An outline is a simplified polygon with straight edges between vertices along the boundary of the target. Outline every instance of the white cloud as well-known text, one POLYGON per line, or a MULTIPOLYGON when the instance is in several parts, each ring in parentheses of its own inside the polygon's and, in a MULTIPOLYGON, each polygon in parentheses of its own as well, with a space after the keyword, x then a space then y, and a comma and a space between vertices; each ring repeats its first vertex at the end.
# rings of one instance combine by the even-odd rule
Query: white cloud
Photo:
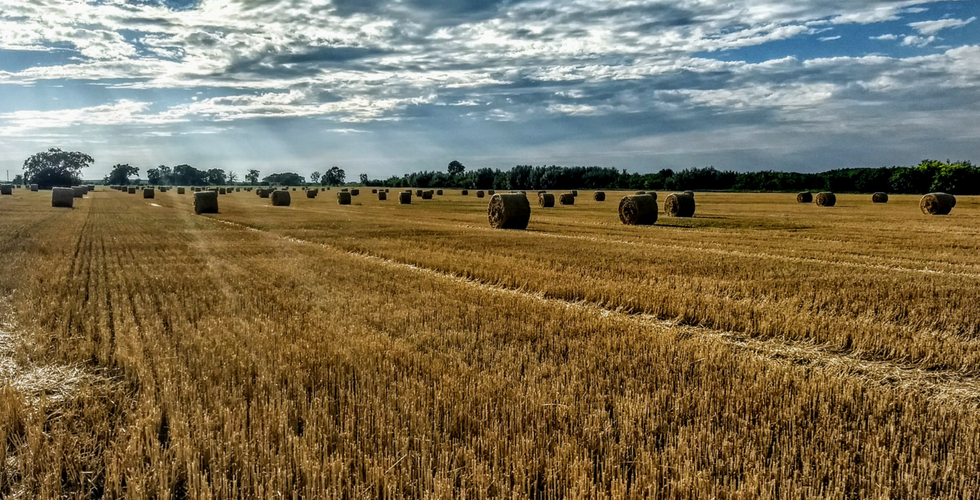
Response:
POLYGON ((840 39, 842 37, 839 35, 836 36, 821 37, 820 36, 819 41, 831 41, 840 39))
POLYGON ((884 34, 882 35, 869 37, 869 39, 873 40, 886 41, 893 41, 898 39, 898 36, 894 34, 884 34))
POLYGON ((929 21, 914 22, 908 25, 922 35, 928 36, 936 34, 945 29, 959 28, 967 25, 976 20, 976 17, 971 17, 965 20, 957 19, 945 19, 929 21))
POLYGON ((913 35, 909 35, 904 37, 901 43, 902 46, 922 47, 926 46, 930 44, 936 40, 935 36, 922 37, 913 35))

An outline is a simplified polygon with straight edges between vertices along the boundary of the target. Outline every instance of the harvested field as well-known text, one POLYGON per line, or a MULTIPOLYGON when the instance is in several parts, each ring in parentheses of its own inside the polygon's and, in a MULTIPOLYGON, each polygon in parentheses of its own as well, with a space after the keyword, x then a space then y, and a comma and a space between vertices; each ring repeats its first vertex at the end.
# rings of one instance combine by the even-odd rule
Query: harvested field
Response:
MULTIPOLYGON (((662 219, 650 227, 623 226, 616 205, 582 196, 570 210, 533 210, 525 232, 488 228, 488 201, 453 190, 424 203, 396 204, 365 196, 349 207, 298 196, 284 209, 256 196, 222 196, 221 213, 195 217, 192 197, 160 192, 152 203, 116 190, 100 191, 69 210, 53 209, 50 194, 25 192, 2 200, 0 261, 0 436, 3 442, 0 497, 360 498, 365 497, 797 497, 970 497, 980 490, 980 263, 980 198, 962 196, 946 218, 924 215, 917 196, 891 195, 886 205, 873 205, 866 195, 838 194, 834 211, 797 203, 792 195, 698 193, 694 217, 662 219)), ((612 201, 633 193, 608 191, 612 201)))

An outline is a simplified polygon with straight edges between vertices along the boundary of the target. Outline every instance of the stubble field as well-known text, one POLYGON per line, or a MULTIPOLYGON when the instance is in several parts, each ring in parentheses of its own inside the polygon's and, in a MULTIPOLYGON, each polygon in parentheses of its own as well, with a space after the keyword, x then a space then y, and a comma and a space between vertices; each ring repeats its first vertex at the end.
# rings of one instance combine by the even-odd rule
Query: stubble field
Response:
POLYGON ((489 229, 485 199, 448 190, 446 195, 399 206, 394 190, 381 202, 363 187, 351 206, 339 206, 330 190, 311 200, 297 189, 288 208, 245 192, 221 195, 219 215, 195 216, 192 194, 158 193, 152 201, 100 187, 70 210, 50 208, 50 193, 16 192, 0 201, 0 444, 0 498, 396 498, 400 497, 623 498, 976 498, 980 489, 980 198, 960 197, 950 217, 922 216, 917 197, 893 196, 887 205, 871 204, 870 195, 840 195, 833 209, 795 203, 795 195, 697 193, 697 214, 691 219, 662 218, 650 227, 621 226, 615 207, 624 193, 609 192, 601 204, 582 190, 573 207, 533 208, 527 232, 489 229))

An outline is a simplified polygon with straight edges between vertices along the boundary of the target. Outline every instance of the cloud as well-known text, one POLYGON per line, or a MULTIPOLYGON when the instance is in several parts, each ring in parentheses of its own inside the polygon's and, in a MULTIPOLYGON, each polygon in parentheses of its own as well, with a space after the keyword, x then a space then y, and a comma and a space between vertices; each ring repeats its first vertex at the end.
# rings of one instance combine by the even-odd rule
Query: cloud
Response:
POLYGON ((819 41, 831 41, 840 39, 842 37, 839 35, 835 36, 831 36, 823 37, 818 38, 819 41))
POLYGON ((965 20, 957 19, 945 19, 929 21, 913 22, 908 25, 922 35, 928 36, 936 34, 945 29, 949 29, 960 28, 969 24, 976 20, 976 17, 971 17, 965 20))
POLYGON ((936 36, 921 37, 913 35, 903 37, 901 44, 903 46, 922 47, 926 46, 930 44, 936 40, 936 36))
POLYGON ((869 39, 873 40, 886 41, 893 41, 898 39, 898 36, 894 34, 881 34, 883 35, 869 37, 869 39))

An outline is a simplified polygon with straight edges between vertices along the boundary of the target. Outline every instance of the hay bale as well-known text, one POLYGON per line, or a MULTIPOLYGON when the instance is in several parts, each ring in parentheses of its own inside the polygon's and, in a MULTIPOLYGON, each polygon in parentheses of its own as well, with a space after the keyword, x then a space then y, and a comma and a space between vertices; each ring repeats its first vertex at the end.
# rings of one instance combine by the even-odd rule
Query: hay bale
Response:
POLYGON ((694 192, 689 190, 685 190, 684 192, 683 190, 683 194, 685 194, 693 198, 694 196, 694 192))
POLYGON ((496 192, 492 189, 491 189, 487 191, 487 193, 488 195, 493 196, 495 193, 496 192))
POLYGON ((352 189, 348 192, 350 192, 351 196, 358 196, 359 194, 359 189, 352 189))
POLYGON ((422 189, 416 189, 415 196, 420 197, 422 197, 423 191, 422 189))
POLYGON ((575 200, 575 196, 571 193, 562 193, 559 197, 559 204, 564 205, 574 205, 575 200))
POLYGON ((619 216, 622 223, 626 225, 652 225, 656 223, 658 218, 659 212, 656 197, 645 194, 640 195, 627 195, 622 198, 619 205, 619 216))
POLYGON ((468 194, 468 190, 465 190, 465 189, 461 191, 461 195, 463 196, 467 196, 468 194))
POLYGON ((340 205, 350 205, 352 200, 352 194, 348 191, 346 192, 342 191, 337 193, 337 200, 340 205))
POLYGON ((813 201, 813 197, 812 193, 808 192, 802 192, 798 194, 796 199, 798 203, 810 203, 813 201))
POLYGON ((38 192, 39 188, 38 184, 31 184, 30 187, 30 191, 33 192, 38 192))
POLYGON ((312 199, 316 198, 319 192, 315 190, 307 190, 306 193, 308 199, 312 199))
POLYGON ((554 194, 550 193, 543 193, 538 195, 539 206, 543 208, 550 208, 555 206, 555 198, 554 194))
POLYGON ((666 214, 672 217, 692 217, 695 212, 695 201, 693 196, 685 193, 673 193, 666 197, 664 205, 664 210, 666 214))
POLYGON ((412 193, 409 191, 406 191, 399 193, 399 203, 402 204, 411 204, 412 197, 412 193))
POLYGON ((241 188, 240 187, 236 187, 235 190, 235 192, 241 192, 241 188))
POLYGON ((604 192, 599 191, 595 191, 593 197, 594 201, 598 202, 602 202, 605 201, 606 196, 604 192))
POLYGON ((84 198, 88 191, 86 186, 74 186, 72 187, 74 195, 74 198, 84 198))
POLYGON ((88 185, 87 186, 89 192, 94 192, 96 188, 96 186, 92 184, 88 185))
POLYGON ((342 187, 341 192, 349 192, 349 189, 347 188, 343 188, 342 187))
POLYGON ((836 203, 836 197, 834 193, 828 192, 821 192, 816 195, 815 200, 817 206, 826 207, 833 207, 836 203))
POLYGON ((386 201, 387 197, 387 195, 386 191, 382 190, 377 193, 379 202, 380 201, 386 201))
POLYGON ((877 192, 872 194, 872 203, 888 203, 888 194, 883 192, 877 192))
POLYGON ((389 189, 387 188, 383 190, 385 191, 383 192, 388 193, 389 191, 389 189))
POLYGON ((3 184, 1 185, 0 186, 0 195, 12 195, 13 193, 13 185, 11 184, 3 184))
POLYGON ((178 195, 182 195, 186 194, 186 191, 184 187, 178 187, 177 189, 177 193, 178 195))
POLYGON ((260 198, 266 199, 270 198, 270 196, 272 192, 272 190, 268 189, 259 189, 258 188, 257 193, 260 198))
POLYGON ((52 207, 59 208, 73 208, 74 192, 72 188, 56 187, 52 189, 52 207))
POLYGON ((578 196, 578 192, 577 190, 573 190, 569 193, 574 197, 576 197, 578 196))
POLYGON ((648 194, 644 191, 637 191, 636 190, 635 195, 641 195, 648 194))
POLYGON ((153 199, 155 196, 155 191, 151 188, 144 188, 143 191, 143 198, 146 199, 153 199))
POLYGON ((481 190, 478 190, 476 193, 477 198, 482 198, 485 196, 485 192, 481 190))
POLYGON ((378 193, 378 189, 372 189, 372 194, 376 194, 378 193))
POLYGON ((441 196, 443 195, 443 189, 442 191, 441 189, 436 191, 436 195, 441 196))
POLYGON ((925 194, 920 201, 920 209, 924 214, 931 215, 948 215, 956 204, 956 197, 950 194, 940 192, 925 194))
POLYGON ((136 188, 134 187, 128 187, 127 190, 128 194, 135 194, 136 192, 136 188))
POLYGON ((526 196, 518 194, 496 194, 491 197, 487 210, 489 223, 492 228, 501 229, 526 229, 529 221, 531 211, 529 203, 526 196))
POLYGON ((226 188, 225 188, 221 187, 223 188, 218 188, 218 194, 223 195, 227 194, 227 192, 226 188))
POLYGON ((194 194, 194 205, 195 213, 199 215, 206 213, 218 213, 218 193, 209 191, 207 192, 199 192, 194 194))
POLYGON ((271 193, 272 205, 275 206, 289 206, 291 202, 290 192, 285 190, 278 190, 271 193))
POLYGON ((427 190, 422 192, 422 196, 421 196, 423 200, 430 200, 433 198, 434 192, 433 190, 427 190))

